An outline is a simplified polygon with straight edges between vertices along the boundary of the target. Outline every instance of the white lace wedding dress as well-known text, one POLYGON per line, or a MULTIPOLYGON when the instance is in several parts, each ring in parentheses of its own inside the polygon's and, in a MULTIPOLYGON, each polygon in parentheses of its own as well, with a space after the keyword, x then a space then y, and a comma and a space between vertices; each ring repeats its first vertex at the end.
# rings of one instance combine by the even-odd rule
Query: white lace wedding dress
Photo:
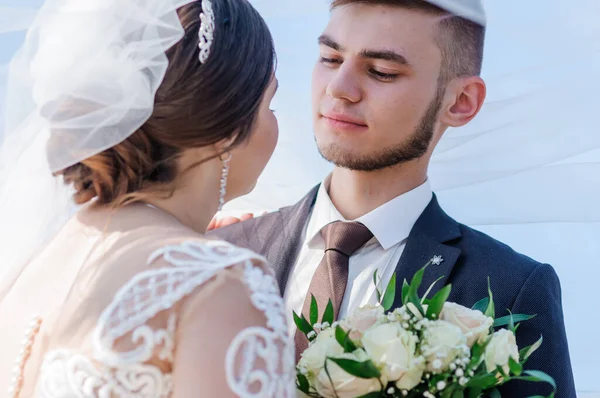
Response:
MULTIPOLYGON (((59 302, 60 311, 47 311, 47 319, 42 315, 34 318, 22 342, 22 348, 17 357, 8 397, 157 397, 295 397, 294 349, 287 330, 283 303, 274 277, 258 255, 223 242, 197 239, 178 239, 178 243, 160 246, 152 252, 145 267, 128 269, 127 255, 120 255, 118 248, 91 261, 100 264, 103 257, 110 264, 119 254, 122 261, 120 266, 102 272, 79 270, 72 276, 69 270, 57 270, 48 275, 47 285, 52 285, 55 274, 64 272, 62 279, 79 280, 65 293, 50 294, 42 301, 31 300, 39 308, 52 308, 59 302), (116 270, 127 277, 126 282, 117 287, 106 305, 101 303, 114 284, 116 270)), ((14 334, 5 329, 0 345, 3 362, 6 355, 17 352, 14 348, 14 334)), ((0 307, 0 316, 8 315, 7 308, 15 308, 9 296, 0 307)), ((19 302, 23 309, 33 308, 28 301, 31 294, 20 297, 19 302)), ((39 288, 41 297, 50 286, 43 284, 39 288)), ((19 318, 20 311, 8 316, 19 318)))

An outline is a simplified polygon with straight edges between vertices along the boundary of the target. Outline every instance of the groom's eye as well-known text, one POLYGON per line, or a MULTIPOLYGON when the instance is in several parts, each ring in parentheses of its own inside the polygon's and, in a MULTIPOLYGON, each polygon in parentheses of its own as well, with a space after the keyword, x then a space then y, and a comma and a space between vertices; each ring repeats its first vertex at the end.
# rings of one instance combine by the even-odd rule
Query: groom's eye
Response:
POLYGON ((340 64, 341 62, 341 60, 332 58, 321 57, 320 60, 320 62, 327 65, 340 64))
POLYGON ((392 81, 396 79, 399 75, 397 74, 393 74, 385 73, 378 71, 372 68, 369 72, 375 77, 380 80, 387 81, 392 81))

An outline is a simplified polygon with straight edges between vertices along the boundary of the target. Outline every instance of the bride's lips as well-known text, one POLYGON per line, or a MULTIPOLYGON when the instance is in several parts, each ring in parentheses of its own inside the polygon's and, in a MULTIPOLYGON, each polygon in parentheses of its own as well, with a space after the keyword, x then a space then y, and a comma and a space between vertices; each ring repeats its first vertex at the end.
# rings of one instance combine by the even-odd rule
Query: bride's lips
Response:
POLYGON ((357 131, 358 130, 363 130, 368 127, 362 120, 346 115, 339 113, 332 113, 323 113, 322 116, 325 122, 336 129, 357 131))

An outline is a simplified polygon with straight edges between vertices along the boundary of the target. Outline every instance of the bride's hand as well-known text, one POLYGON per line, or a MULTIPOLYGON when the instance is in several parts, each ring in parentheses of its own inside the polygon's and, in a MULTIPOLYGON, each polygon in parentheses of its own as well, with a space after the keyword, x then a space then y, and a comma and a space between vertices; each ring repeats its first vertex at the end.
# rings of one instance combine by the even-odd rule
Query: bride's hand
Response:
POLYGON ((251 213, 245 213, 239 217, 227 216, 220 219, 217 215, 212 219, 207 228, 207 231, 209 231, 227 226, 248 220, 254 218, 254 215, 251 213))

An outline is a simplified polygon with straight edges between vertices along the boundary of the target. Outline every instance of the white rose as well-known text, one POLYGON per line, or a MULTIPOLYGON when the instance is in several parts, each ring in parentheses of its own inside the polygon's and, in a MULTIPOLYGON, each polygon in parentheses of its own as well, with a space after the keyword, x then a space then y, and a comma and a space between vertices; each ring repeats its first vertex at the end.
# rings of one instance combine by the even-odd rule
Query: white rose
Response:
POLYGON ((409 390, 419 384, 424 370, 423 361, 419 361, 416 355, 418 337, 403 328, 397 323, 388 323, 375 326, 367 330, 364 334, 362 341, 365 350, 374 363, 381 369, 383 374, 388 381, 396 381, 398 388, 409 390))
MULTIPOLYGON (((385 385, 388 383, 383 377, 381 382, 377 379, 362 379, 349 374, 332 361, 328 361, 327 366, 328 374, 323 368, 314 383, 318 394, 325 398, 353 398, 373 392, 381 391, 381 384, 385 385)), ((364 351, 359 349, 352 353, 347 353, 335 356, 337 358, 344 358, 362 362, 369 359, 367 355, 364 351)))
POLYGON ((485 316, 481 311, 473 310, 455 303, 446 302, 440 315, 440 319, 451 323, 459 327, 466 336, 467 338, 467 344, 471 349, 475 343, 475 342, 480 341, 487 337, 494 322, 492 318, 485 316))
POLYGON ((501 329, 494 333, 486 349, 484 356, 487 371, 492 372, 496 370, 498 366, 502 367, 505 372, 509 373, 509 358, 512 357, 515 361, 519 362, 519 353, 514 333, 512 331, 505 329, 501 329))
POLYGON ((381 320, 385 318, 383 306, 378 305, 376 306, 368 305, 357 309, 348 317, 340 322, 340 326, 349 332, 349 337, 354 340, 359 340, 367 329, 374 325, 381 320))
POLYGON ((428 368, 432 373, 440 373, 446 370, 448 367, 465 349, 468 350, 466 337, 458 326, 453 325, 449 322, 439 320, 429 322, 424 334, 425 338, 425 343, 423 347, 423 355, 426 359, 428 368))
POLYGON ((319 333, 317 337, 302 354, 298 366, 299 367, 307 370, 309 374, 309 380, 312 376, 316 376, 324 366, 326 357, 331 356, 336 356, 342 354, 344 351, 335 338, 333 328, 329 328, 319 333))

